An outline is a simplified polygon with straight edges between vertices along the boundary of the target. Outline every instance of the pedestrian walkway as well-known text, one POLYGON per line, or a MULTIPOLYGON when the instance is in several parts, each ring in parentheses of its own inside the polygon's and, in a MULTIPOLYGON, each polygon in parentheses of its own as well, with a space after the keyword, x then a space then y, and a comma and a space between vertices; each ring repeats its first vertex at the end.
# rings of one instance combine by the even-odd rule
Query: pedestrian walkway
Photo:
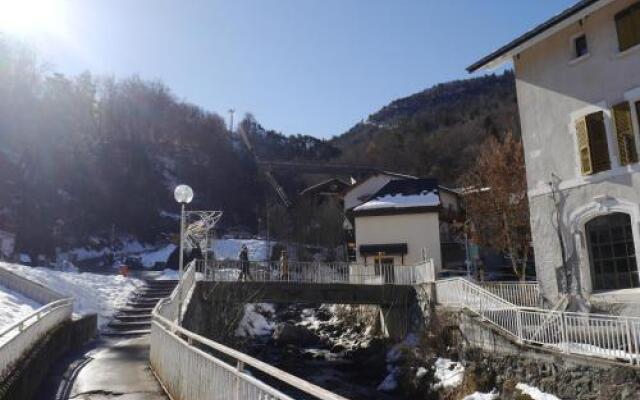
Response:
POLYGON ((97 348, 90 356, 90 360, 78 373, 75 379, 68 399, 73 400, 166 400, 168 399, 149 367, 149 336, 145 335, 134 338, 126 339, 113 342, 106 342, 104 346, 97 348))

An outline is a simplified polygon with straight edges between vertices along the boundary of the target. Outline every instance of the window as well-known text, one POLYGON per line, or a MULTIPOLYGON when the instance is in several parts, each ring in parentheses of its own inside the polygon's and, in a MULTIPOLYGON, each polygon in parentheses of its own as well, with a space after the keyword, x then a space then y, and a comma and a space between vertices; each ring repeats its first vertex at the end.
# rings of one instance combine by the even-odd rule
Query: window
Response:
POLYGON ((604 119, 604 113, 600 111, 578 119, 576 122, 576 130, 581 170, 583 175, 589 175, 610 169, 610 161, 608 149, 607 137, 604 119))
POLYGON ((639 286, 638 273, 630 215, 622 213, 614 213, 608 215, 597 217, 588 222, 585 227, 587 239, 589 246, 590 264, 592 276, 593 290, 633 288, 639 286))
POLYGON ((574 39, 574 54, 575 58, 579 58, 588 54, 588 47, 587 42, 586 35, 582 35, 577 37, 574 39))
POLYGON ((616 137, 618 145, 620 160, 620 165, 626 165, 638 162, 633 127, 631 105, 627 102, 623 102, 613 107, 613 112, 616 129, 616 137))
POLYGON ((617 14, 616 13, 615 19, 620 51, 624 51, 640 43, 640 1, 617 14))

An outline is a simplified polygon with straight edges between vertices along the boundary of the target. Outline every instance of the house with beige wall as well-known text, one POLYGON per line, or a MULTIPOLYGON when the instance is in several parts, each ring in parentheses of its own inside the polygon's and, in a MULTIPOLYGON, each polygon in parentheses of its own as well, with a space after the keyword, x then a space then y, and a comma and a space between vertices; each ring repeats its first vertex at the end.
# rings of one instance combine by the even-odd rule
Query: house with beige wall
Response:
POLYGON ((640 2, 636 0, 583 0, 470 66, 470 72, 499 66, 506 62, 513 62, 525 155, 533 241, 538 279, 547 298, 553 300, 566 293, 571 294, 586 306, 598 304, 640 304, 640 281, 637 260, 640 255, 640 136, 640 2))
POLYGON ((358 264, 369 265, 414 265, 426 259, 433 259, 436 270, 441 266, 440 229, 440 213, 442 206, 437 180, 431 179, 403 179, 389 181, 367 201, 355 207, 353 211, 357 257, 358 264))

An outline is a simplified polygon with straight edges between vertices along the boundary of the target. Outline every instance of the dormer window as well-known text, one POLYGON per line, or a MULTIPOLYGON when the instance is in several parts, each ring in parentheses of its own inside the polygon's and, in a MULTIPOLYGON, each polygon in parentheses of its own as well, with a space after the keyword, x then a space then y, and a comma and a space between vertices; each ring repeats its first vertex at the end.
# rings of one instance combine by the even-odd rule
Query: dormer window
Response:
POLYGON ((587 55, 588 53, 588 45, 586 35, 582 34, 583 35, 577 36, 574 40, 574 57, 576 58, 580 58, 587 55))

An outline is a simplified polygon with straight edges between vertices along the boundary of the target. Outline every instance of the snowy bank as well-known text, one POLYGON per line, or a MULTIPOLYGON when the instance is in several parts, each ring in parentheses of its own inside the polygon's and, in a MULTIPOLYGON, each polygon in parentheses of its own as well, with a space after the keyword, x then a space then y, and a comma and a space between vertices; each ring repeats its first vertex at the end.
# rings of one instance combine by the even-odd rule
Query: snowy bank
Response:
POLYGON ((275 313, 275 309, 273 305, 265 303, 257 303, 255 304, 246 304, 244 307, 244 315, 235 332, 236 336, 245 337, 254 337, 258 336, 271 335, 275 328, 275 324, 272 320, 275 313))
POLYGON ((237 260, 242 245, 245 244, 247 246, 250 260, 254 261, 263 261, 269 259, 269 249, 270 247, 265 240, 257 239, 216 239, 213 244, 213 248, 217 260, 237 260))
POLYGON ((74 313, 81 315, 97 313, 99 329, 106 325, 113 316, 116 310, 125 305, 132 292, 138 287, 144 285, 143 281, 118 275, 104 275, 88 273, 64 272, 41 267, 36 268, 15 264, 0 263, 0 266, 26 278, 42 284, 64 295, 74 298, 74 313))
POLYGON ((42 305, 22 295, 3 286, 0 286, 0 331, 12 324, 26 317, 42 306, 42 305))
POLYGON ((518 383, 515 388, 524 394, 530 396, 534 400, 561 400, 554 395, 543 392, 537 388, 523 383, 518 383))

